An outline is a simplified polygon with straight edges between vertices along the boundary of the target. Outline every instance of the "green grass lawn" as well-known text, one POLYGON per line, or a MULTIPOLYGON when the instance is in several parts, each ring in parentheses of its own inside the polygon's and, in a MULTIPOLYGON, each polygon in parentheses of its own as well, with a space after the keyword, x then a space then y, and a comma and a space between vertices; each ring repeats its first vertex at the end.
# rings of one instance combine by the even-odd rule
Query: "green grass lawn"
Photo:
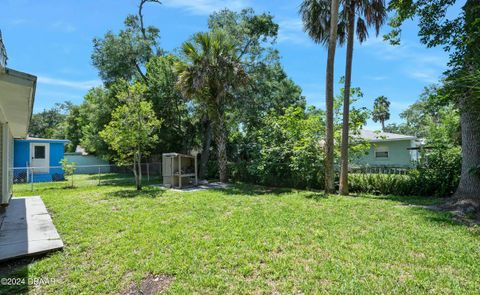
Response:
MULTIPOLYGON (((55 283, 29 288, 34 293, 120 293, 149 275, 166 275, 173 279, 167 290, 168 293, 309 293, 416 293, 474 294, 480 291, 480 229, 454 223, 448 214, 430 211, 414 206, 435 203, 434 199, 363 196, 355 197, 323 196, 316 192, 289 190, 269 190, 265 188, 242 185, 223 190, 182 193, 147 187, 142 193, 134 192, 132 186, 114 185, 88 185, 73 189, 66 189, 60 184, 55 185, 36 185, 35 194, 42 197, 65 244, 64 250, 36 260, 5 276, 55 279, 55 283)), ((25 185, 16 188, 17 195, 32 195, 25 185)), ((4 287, 0 291, 12 292, 4 287)))

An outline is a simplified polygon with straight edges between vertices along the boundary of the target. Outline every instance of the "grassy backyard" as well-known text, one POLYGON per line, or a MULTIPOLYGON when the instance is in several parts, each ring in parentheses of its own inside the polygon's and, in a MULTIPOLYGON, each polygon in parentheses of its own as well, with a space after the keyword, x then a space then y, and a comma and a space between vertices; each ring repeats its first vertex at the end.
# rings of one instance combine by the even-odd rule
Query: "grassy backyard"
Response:
MULTIPOLYGON (((64 250, 39 259, 4 276, 55 279, 54 283, 31 287, 30 291, 40 293, 122 293, 149 275, 162 275, 168 283, 165 287, 167 293, 296 293, 328 292, 335 293, 477 293, 480 285, 480 229, 454 223, 446 213, 433 212, 414 206, 435 203, 434 199, 365 196, 353 197, 324 196, 316 192, 288 190, 270 190, 266 188, 240 185, 223 190, 185 193, 149 188, 140 193, 133 191, 131 186, 115 185, 87 185, 72 190, 46 184, 36 187, 35 194, 42 197, 65 244, 64 250)), ((16 189, 17 195, 32 195, 25 185, 16 189)), ((13 292, 4 288, 0 292, 13 292)))

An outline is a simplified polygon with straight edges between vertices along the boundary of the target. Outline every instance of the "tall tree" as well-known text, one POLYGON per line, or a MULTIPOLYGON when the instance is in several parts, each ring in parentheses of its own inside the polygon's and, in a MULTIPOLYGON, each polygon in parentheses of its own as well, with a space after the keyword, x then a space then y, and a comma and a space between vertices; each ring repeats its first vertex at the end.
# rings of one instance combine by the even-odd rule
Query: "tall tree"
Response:
MULTIPOLYGON (((273 91, 274 87, 273 82, 282 81, 280 77, 271 77, 272 68, 278 63, 278 55, 272 47, 278 33, 278 25, 273 20, 273 16, 267 13, 258 14, 250 7, 237 12, 227 9, 221 10, 210 15, 208 22, 209 30, 222 30, 229 36, 238 53, 240 60, 245 66, 245 70, 251 78, 248 86, 232 90, 232 94, 237 98, 232 101, 228 116, 230 123, 230 128, 235 129, 240 125, 248 133, 253 125, 257 127, 270 103, 274 105, 273 91), (265 93, 264 89, 267 83, 270 91, 265 93)), ((202 150, 199 174, 206 175, 207 162, 210 156, 210 147, 212 138, 212 127, 213 121, 206 112, 200 114, 202 125, 202 150)), ((207 109, 200 106, 197 111, 201 111, 207 109)))
POLYGON ((144 27, 143 10, 145 3, 161 3, 156 0, 140 0, 138 15, 128 15, 124 22, 125 28, 117 34, 110 31, 105 34, 103 38, 93 38, 94 49, 91 57, 93 65, 99 70, 99 74, 106 85, 110 84, 122 79, 128 81, 135 79, 147 80, 147 76, 144 72, 146 64, 153 56, 163 53, 159 46, 159 30, 153 26, 144 27))
MULTIPOLYGON (((326 72, 326 129, 325 152, 325 193, 333 193, 335 189, 334 182, 335 175, 334 170, 334 128, 333 124, 334 80, 334 67, 337 38, 337 34, 339 10, 339 0, 332 0, 330 4, 330 13, 328 41, 328 52, 326 72)), ((315 15, 318 10, 328 11, 328 3, 320 3, 316 0, 304 0, 301 5, 300 10, 303 19, 304 29, 315 42, 321 43, 324 35, 326 25, 323 23, 324 19, 316 19, 311 15, 315 15)))
POLYGON ((394 44, 398 44, 400 40, 401 25, 404 21, 417 16, 419 17, 419 34, 421 42, 429 47, 442 46, 450 55, 450 63, 451 69, 447 74, 447 89, 448 97, 457 104, 460 111, 460 116, 462 139, 462 171, 459 185, 455 195, 457 202, 453 205, 461 209, 472 207, 480 211, 480 173, 471 173, 480 166, 480 45, 480 29, 480 0, 466 0, 459 15, 453 16, 446 11, 458 1, 452 0, 412 1, 392 0, 389 8, 396 13, 389 24, 394 28, 386 37, 394 44))
MULTIPOLYGON (((351 77, 353 56, 354 38, 356 32, 358 40, 361 43, 365 41, 368 35, 368 26, 374 26, 377 37, 381 26, 385 22, 386 16, 386 8, 383 0, 346 0, 344 9, 341 14, 341 21, 338 27, 342 28, 347 27, 346 31, 347 39, 346 58, 345 79, 344 92, 342 133, 341 144, 341 168, 339 189, 341 195, 348 195, 348 166, 349 158, 348 154, 349 146, 349 121, 351 77), (343 21, 347 25, 340 25, 343 21), (355 22, 357 24, 355 32, 355 22)), ((341 37, 345 34, 339 34, 341 44, 344 42, 341 37)))
POLYGON ((67 129, 68 126, 65 121, 67 120, 69 114, 75 107, 71 102, 67 101, 63 103, 56 103, 51 109, 46 109, 41 112, 33 114, 28 131, 30 136, 35 137, 48 138, 69 139, 67 129))
POLYGON ((389 109, 390 103, 387 97, 383 96, 380 96, 375 99, 374 104, 372 115, 372 118, 374 122, 380 122, 382 126, 382 131, 385 131, 385 121, 389 120, 390 118, 390 111, 389 109))
POLYGON ((233 98, 232 91, 244 83, 247 78, 242 64, 239 60, 239 55, 235 46, 224 32, 220 30, 204 33, 197 33, 190 42, 188 41, 183 44, 181 49, 185 62, 176 62, 176 68, 178 75, 178 86, 185 96, 204 102, 208 109, 209 116, 214 122, 214 134, 218 155, 218 163, 219 177, 221 182, 227 182, 227 155, 226 146, 227 140, 226 117, 226 109, 233 98))
POLYGON ((128 91, 119 95, 119 99, 125 102, 114 110, 112 114, 112 119, 105 128, 100 132, 100 136, 106 141, 115 153, 115 161, 121 165, 131 165, 135 177, 136 189, 141 191, 142 187, 142 171, 141 164, 142 158, 149 154, 153 146, 158 140, 157 132, 160 127, 161 123, 153 110, 152 103, 145 100, 144 95, 146 88, 139 83, 136 83, 129 87, 128 91))

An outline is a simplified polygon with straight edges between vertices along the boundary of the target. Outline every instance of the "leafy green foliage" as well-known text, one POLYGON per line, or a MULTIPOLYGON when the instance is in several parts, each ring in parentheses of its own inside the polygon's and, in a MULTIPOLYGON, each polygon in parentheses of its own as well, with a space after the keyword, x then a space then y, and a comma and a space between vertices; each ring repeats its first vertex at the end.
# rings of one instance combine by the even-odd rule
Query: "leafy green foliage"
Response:
POLYGON ((120 165, 133 165, 133 169, 137 186, 137 189, 141 189, 141 163, 142 157, 148 156, 155 143, 159 142, 157 132, 161 125, 162 121, 157 118, 153 110, 152 103, 145 100, 143 96, 146 90, 144 86, 138 83, 136 83, 129 87, 128 91, 119 95, 119 99, 124 101, 125 103, 114 110, 112 114, 112 119, 105 128, 100 132, 100 136, 104 139, 115 153, 115 161, 120 165))
POLYGON ((243 86, 249 78, 240 59, 238 49, 228 36, 225 31, 219 30, 205 33, 198 33, 193 37, 192 41, 185 42, 182 47, 183 62, 177 62, 175 65, 178 76, 177 85, 184 96, 194 100, 206 106, 208 115, 213 120, 215 132, 215 138, 217 149, 217 156, 219 171, 219 177, 221 182, 227 182, 227 145, 226 111, 235 97, 235 90, 243 86))
POLYGON ((417 190, 419 195, 449 196, 453 194, 458 185, 461 172, 461 151, 460 147, 453 147, 451 148, 440 148, 424 151, 420 157, 420 162, 418 163, 416 171, 412 174, 417 180, 417 190))
POLYGON ((196 139, 196 129, 195 125, 196 121, 194 106, 188 104, 188 100, 182 96, 179 90, 176 86, 177 76, 174 65, 179 62, 179 58, 170 54, 168 55, 152 57, 146 67, 146 75, 149 82, 145 94, 145 99, 152 102, 153 108, 157 116, 163 119, 162 125, 158 133, 159 141, 155 148, 152 152, 159 154, 173 151, 187 153, 191 148, 197 144, 196 139))
POLYGON ((28 132, 30 136, 34 137, 64 139, 66 134, 65 133, 65 126, 64 122, 73 105, 71 102, 65 102, 63 103, 56 103, 52 108, 43 110, 42 112, 36 113, 32 115, 28 132))
POLYGON ((65 158, 60 161, 60 163, 61 165, 65 175, 66 176, 71 178, 71 182, 70 187, 73 188, 74 186, 74 179, 73 175, 76 170, 76 162, 70 162, 65 158))
POLYGON ((77 130, 81 130, 80 144, 90 153, 95 154, 107 159, 113 159, 114 154, 102 137, 99 134, 111 120, 112 112, 124 102, 119 101, 117 96, 128 89, 128 84, 123 81, 111 85, 109 88, 101 87, 92 88, 84 97, 84 101, 79 107, 78 112, 70 114, 75 117, 72 118, 73 126, 80 126, 77 130))
POLYGON ((415 178, 409 175, 391 174, 371 174, 353 173, 349 173, 349 188, 351 192, 358 193, 369 193, 379 195, 389 195, 394 194, 402 196, 416 195, 416 190, 415 186, 417 185, 415 178))
MULTIPOLYGON (((362 0, 353 0, 351 1, 340 1, 340 7, 338 19, 337 38, 340 45, 346 44, 348 31, 348 16, 352 5, 355 12, 354 22, 356 27, 356 37, 361 44, 368 38, 368 29, 373 26, 378 37, 381 27, 387 19, 385 1, 381 0, 368 1, 362 0)), ((304 29, 315 42, 325 45, 328 43, 330 28, 330 10, 331 8, 329 0, 304 0, 300 6, 299 13, 302 18, 304 29)))
MULTIPOLYGON (((323 147, 325 136, 325 129, 324 112, 314 107, 305 108, 301 105, 294 105, 285 108, 280 112, 273 111, 262 117, 254 132, 248 132, 243 129, 235 130, 231 136, 231 143, 235 148, 232 157, 232 177, 238 180, 268 185, 298 187, 323 188, 324 184, 323 174, 324 170, 324 151, 323 147)), ((365 108, 356 108, 354 103, 364 95, 359 88, 351 88, 350 119, 350 128, 353 137, 357 134, 359 129, 365 124, 370 112, 365 108)), ((343 101, 343 92, 337 96, 334 105, 334 112, 335 134, 336 141, 335 152, 337 159, 340 152, 340 144, 343 101)), ((350 148, 350 157, 355 157, 363 153, 368 146, 362 141, 352 141, 350 148)))
POLYGON ((458 185, 461 171, 461 161, 460 148, 456 147, 447 149, 436 149, 423 151, 420 160, 415 169, 409 171, 407 175, 391 174, 365 174, 357 173, 349 175, 349 182, 352 192, 357 192, 379 194, 393 194, 407 196, 411 195, 424 196, 431 196, 446 197, 452 195, 458 185))
POLYGON ((103 38, 95 38, 93 41, 94 49, 91 57, 93 65, 99 70, 100 77, 108 85, 122 79, 130 82, 133 78, 145 78, 142 69, 153 55, 160 53, 161 51, 158 45, 159 31, 156 27, 149 26, 143 32, 140 22, 139 16, 129 15, 125 21, 125 29, 116 34, 112 32, 107 32, 103 38))
POLYGON ((239 161, 232 166, 232 177, 239 180, 278 186, 311 187, 320 187, 323 183, 322 175, 323 167, 323 151, 320 144, 324 134, 323 112, 313 108, 306 111, 300 107, 290 107, 285 110, 285 114, 268 116, 263 123, 265 127, 258 131, 255 141, 255 146, 246 151, 251 161, 239 161))
MULTIPOLYGON (((369 144, 358 137, 360 129, 365 125, 371 113, 366 107, 359 108, 355 106, 355 103, 363 98, 363 91, 358 87, 350 87, 350 95, 349 130, 350 137, 349 154, 349 158, 352 159, 364 154, 367 149, 371 148, 369 144)), ((339 94, 335 97, 334 104, 334 132, 335 158, 340 157, 341 139, 343 119, 344 88, 341 88, 339 94)), ((343 84, 343 77, 339 83, 343 84)))
POLYGON ((399 124, 390 124, 386 126, 385 131, 389 132, 409 135, 413 135, 419 138, 425 139, 427 145, 439 147, 452 146, 460 145, 460 118, 458 110, 455 104, 446 99, 445 90, 445 86, 441 87, 433 84, 432 86, 425 88, 418 101, 413 104, 399 115, 406 122, 399 124))

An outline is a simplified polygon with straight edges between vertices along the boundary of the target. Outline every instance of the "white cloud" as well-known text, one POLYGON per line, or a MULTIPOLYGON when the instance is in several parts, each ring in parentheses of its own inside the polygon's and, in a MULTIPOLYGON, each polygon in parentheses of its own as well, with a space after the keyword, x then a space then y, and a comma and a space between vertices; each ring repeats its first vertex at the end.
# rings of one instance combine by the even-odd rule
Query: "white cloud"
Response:
POLYGON ((386 80, 389 78, 386 76, 367 76, 368 79, 376 81, 381 81, 386 80))
POLYGON ((193 14, 198 15, 208 15, 215 11, 225 8, 227 8, 235 11, 244 8, 251 6, 249 0, 165 0, 161 2, 166 6, 170 7, 183 9, 193 14))
POLYGON ((408 75, 419 80, 421 80, 428 83, 434 83, 438 82, 440 77, 439 78, 438 72, 435 71, 431 69, 425 68, 410 68, 412 69, 407 69, 406 71, 408 75))
POLYGON ((402 111, 410 107, 411 103, 405 102, 391 101, 391 105, 392 109, 394 109, 402 111))
POLYGON ((298 45, 304 45, 309 46, 313 44, 313 41, 310 40, 307 34, 303 30, 303 24, 300 18, 292 18, 290 19, 286 19, 279 21, 279 31, 277 41, 280 43, 292 43, 298 45))
POLYGON ((21 19, 15 19, 11 21, 11 24, 14 25, 22 25, 28 22, 28 21, 29 20, 25 19, 19 18, 21 19))
POLYGON ((75 31, 76 31, 76 26, 75 28, 72 24, 62 21, 57 21, 53 23, 52 22, 51 26, 54 30, 66 33, 71 33, 75 31))
POLYGON ((93 87, 101 85, 103 83, 99 80, 79 81, 72 81, 54 78, 49 77, 45 76, 38 76, 38 83, 40 83, 50 85, 59 86, 77 89, 83 90, 87 90, 93 87))
POLYGON ((393 46, 383 40, 381 36, 376 38, 371 38, 363 43, 362 47, 370 47, 371 51, 378 59, 397 61, 401 61, 402 69, 406 76, 418 80, 422 82, 431 83, 437 82, 440 78, 441 74, 447 69, 447 59, 445 55, 441 55, 436 51, 432 49, 427 49, 419 45, 411 44, 406 41, 402 41, 402 44, 397 46, 393 46))

